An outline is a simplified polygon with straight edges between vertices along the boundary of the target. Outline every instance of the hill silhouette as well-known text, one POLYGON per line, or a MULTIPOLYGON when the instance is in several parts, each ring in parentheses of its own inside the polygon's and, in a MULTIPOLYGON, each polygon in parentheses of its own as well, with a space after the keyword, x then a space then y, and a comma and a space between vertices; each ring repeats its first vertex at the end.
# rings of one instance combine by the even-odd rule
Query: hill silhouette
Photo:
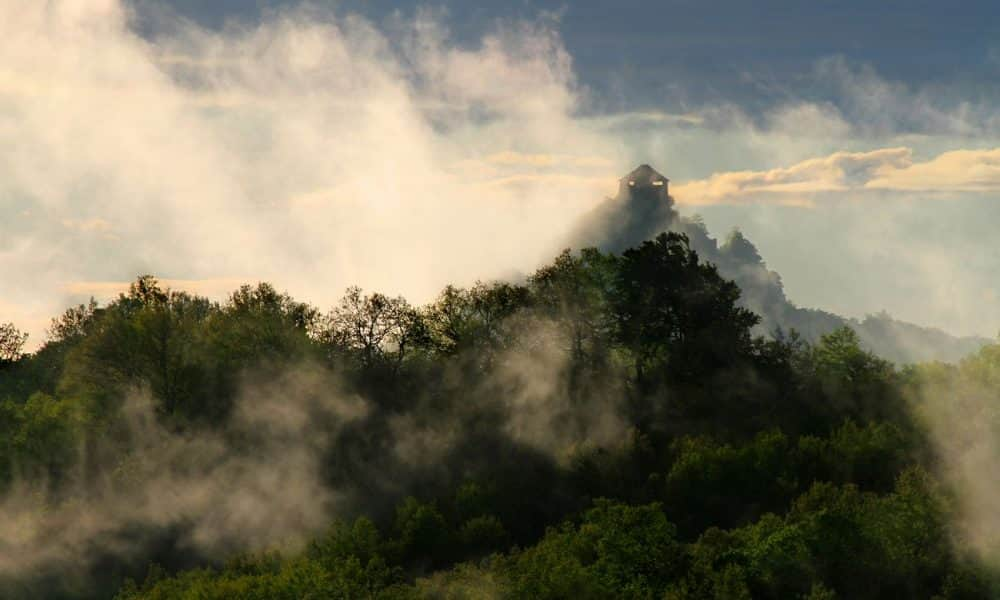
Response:
POLYGON ((794 331, 811 343, 844 326, 854 329, 865 348, 889 360, 902 364, 930 361, 954 362, 988 344, 990 340, 979 337, 957 337, 940 330, 898 320, 883 311, 860 320, 842 316, 820 309, 799 307, 786 296, 780 275, 769 268, 753 243, 738 230, 733 230, 721 244, 699 219, 680 216, 668 191, 667 179, 648 165, 642 165, 622 178, 617 196, 604 201, 581 219, 565 245, 575 248, 593 246, 607 252, 618 253, 652 238, 663 230, 686 234, 692 248, 704 260, 715 264, 722 276, 737 282, 742 292, 740 303, 761 317, 754 333, 765 335, 794 331))

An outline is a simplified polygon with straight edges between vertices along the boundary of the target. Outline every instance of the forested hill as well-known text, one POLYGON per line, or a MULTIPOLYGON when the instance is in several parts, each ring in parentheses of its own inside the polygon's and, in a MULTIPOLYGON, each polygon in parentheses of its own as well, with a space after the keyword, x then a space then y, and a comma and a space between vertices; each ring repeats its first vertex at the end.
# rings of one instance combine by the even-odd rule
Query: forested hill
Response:
POLYGON ((738 231, 732 231, 722 245, 713 238, 700 220, 682 217, 675 209, 672 198, 632 196, 624 190, 617 196, 606 200, 582 218, 567 243, 574 247, 595 246, 609 252, 618 252, 652 238, 663 229, 685 234, 702 259, 716 265, 723 277, 736 281, 742 291, 740 303, 762 317, 754 332, 767 336, 779 329, 786 331, 795 330, 808 341, 817 341, 823 335, 848 325, 858 334, 864 347, 889 360, 902 364, 934 360, 955 361, 987 344, 989 340, 978 337, 957 337, 940 330, 898 321, 883 311, 861 320, 843 317, 823 310, 798 307, 787 297, 779 274, 769 269, 753 243, 738 231))
POLYGON ((794 336, 755 337, 759 317, 739 304, 740 289, 692 251, 685 236, 667 232, 616 255, 593 249, 564 253, 520 284, 482 283, 467 289, 447 288, 427 307, 352 288, 336 307, 322 311, 262 284, 238 289, 222 304, 166 288, 145 276, 109 305, 79 305, 53 321, 47 342, 31 356, 20 356, 17 329, 3 328, 0 371, 0 598, 224 599, 373 598, 765 598, 994 598, 1000 591, 995 555, 992 478, 975 478, 996 462, 1000 345, 989 345, 955 365, 936 363, 900 369, 864 349, 856 332, 842 327, 810 343, 794 336))

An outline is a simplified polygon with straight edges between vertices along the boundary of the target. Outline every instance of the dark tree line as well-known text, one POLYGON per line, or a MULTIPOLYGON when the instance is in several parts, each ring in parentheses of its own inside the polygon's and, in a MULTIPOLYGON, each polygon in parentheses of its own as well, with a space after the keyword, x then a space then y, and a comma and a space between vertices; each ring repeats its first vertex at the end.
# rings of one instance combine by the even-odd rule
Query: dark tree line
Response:
MULTIPOLYGON (((34 354, 0 353, 0 486, 11 493, 24 481, 44 481, 48 504, 84 501, 90 481, 104 481, 140 450, 123 417, 130 393, 148 394, 159 425, 184 437, 216 432, 236 448, 254 449, 228 428, 250 387, 307 365, 339 382, 309 392, 318 396, 358 395, 368 408, 350 422, 313 423, 324 484, 343 497, 338 520, 300 552, 260 551, 223 557, 176 544, 188 526, 179 522, 146 537, 127 557, 82 567, 87 576, 59 579, 65 564, 55 563, 23 576, 0 574, 4 597, 81 597, 119 594, 119 598, 836 598, 986 598, 998 591, 996 575, 953 542, 951 490, 934 476, 937 458, 922 423, 912 415, 911 392, 928 374, 923 368, 902 370, 862 349, 855 332, 843 328, 810 345, 793 334, 764 338, 751 334, 759 318, 739 304, 740 289, 693 253, 685 236, 669 232, 619 254, 567 251, 522 283, 481 283, 469 288, 447 287, 427 306, 353 288, 326 313, 263 284, 241 287, 223 304, 168 289, 146 275, 108 306, 80 305, 53 321, 47 342, 34 354)), ((23 338, 2 328, 0 342, 23 338)))

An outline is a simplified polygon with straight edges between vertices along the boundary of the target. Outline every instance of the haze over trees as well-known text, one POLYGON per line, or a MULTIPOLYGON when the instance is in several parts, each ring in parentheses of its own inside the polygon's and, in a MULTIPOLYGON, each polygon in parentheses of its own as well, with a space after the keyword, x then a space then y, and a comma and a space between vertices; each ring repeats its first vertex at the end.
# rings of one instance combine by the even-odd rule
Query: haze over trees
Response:
MULTIPOLYGON (((741 288, 693 250, 687 236, 671 231, 613 254, 592 248, 561 254, 522 283, 484 282, 469 288, 447 287, 427 306, 353 288, 326 312, 262 284, 240 287, 223 304, 167 288, 142 275, 114 302, 74 307, 52 321, 49 338, 37 352, 22 356, 23 335, 6 326, 0 374, 0 596, 7 598, 737 598, 991 598, 1000 593, 1000 575, 989 560, 988 485, 966 488, 988 446, 1000 395, 1000 349, 991 344, 955 365, 935 363, 899 368, 865 349, 857 332, 844 326, 808 342, 793 333, 766 338, 754 334, 762 319, 741 302, 741 288), (976 414, 977 425, 965 430, 947 409, 952 399, 976 414)), ((725 251, 752 263, 753 249, 734 237, 725 251)))
MULTIPOLYGON (((767 336, 778 330, 795 330, 806 340, 813 342, 841 327, 848 326, 857 332, 864 347, 887 359, 900 363, 911 363, 937 360, 954 362, 979 349, 990 341, 979 337, 954 337, 942 331, 896 320, 883 311, 860 320, 846 318, 823 310, 799 307, 787 298, 780 275, 769 269, 753 243, 738 230, 732 231, 722 242, 712 237, 699 217, 685 218, 677 212, 665 186, 648 188, 623 185, 616 197, 607 199, 582 218, 571 234, 567 244, 573 247, 595 246, 605 251, 616 253, 640 244, 664 230, 682 233, 688 237, 690 245, 703 259, 716 265, 721 275, 736 282, 742 292, 740 304, 761 316, 754 333, 767 336)), ((665 178, 647 165, 643 165, 622 179, 665 178)))

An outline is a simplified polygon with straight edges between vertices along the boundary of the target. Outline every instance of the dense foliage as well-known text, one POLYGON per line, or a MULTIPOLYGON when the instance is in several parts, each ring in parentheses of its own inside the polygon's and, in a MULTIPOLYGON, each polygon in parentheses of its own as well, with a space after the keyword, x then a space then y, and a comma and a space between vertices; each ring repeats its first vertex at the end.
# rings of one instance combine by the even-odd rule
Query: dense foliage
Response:
MULTIPOLYGON (((1000 397, 1000 350, 993 345, 958 365, 927 364, 902 370, 862 349, 853 330, 842 328, 812 345, 780 332, 768 339, 750 335, 759 318, 738 304, 740 289, 692 252, 684 235, 665 234, 615 256, 592 249, 564 254, 523 282, 447 288, 427 307, 354 288, 327 314, 264 285, 241 287, 223 304, 164 288, 146 276, 108 306, 80 305, 53 321, 48 341, 35 354, 21 356, 22 337, 12 326, 1 331, 12 350, 0 355, 0 486, 9 501, 31 495, 33 522, 46 536, 77 525, 46 518, 66 506, 90 507, 116 495, 137 498, 167 471, 173 488, 218 473, 172 453, 179 441, 210 440, 221 462, 307 448, 324 489, 336 492, 329 530, 300 545, 267 535, 265 543, 202 544, 205 523, 169 505, 89 532, 72 552, 42 553, 30 533, 0 527, 0 597, 235 598, 990 598, 1000 593, 998 577, 962 542, 952 481, 939 476, 943 459, 928 423, 952 390, 992 425, 982 400, 1000 397), (136 397, 148 400, 155 429, 135 429, 136 397), (265 402, 268 410, 248 422, 246 412, 265 402)), ((237 497, 210 520, 244 508, 237 497)), ((275 497, 297 491, 264 482, 275 497)))

